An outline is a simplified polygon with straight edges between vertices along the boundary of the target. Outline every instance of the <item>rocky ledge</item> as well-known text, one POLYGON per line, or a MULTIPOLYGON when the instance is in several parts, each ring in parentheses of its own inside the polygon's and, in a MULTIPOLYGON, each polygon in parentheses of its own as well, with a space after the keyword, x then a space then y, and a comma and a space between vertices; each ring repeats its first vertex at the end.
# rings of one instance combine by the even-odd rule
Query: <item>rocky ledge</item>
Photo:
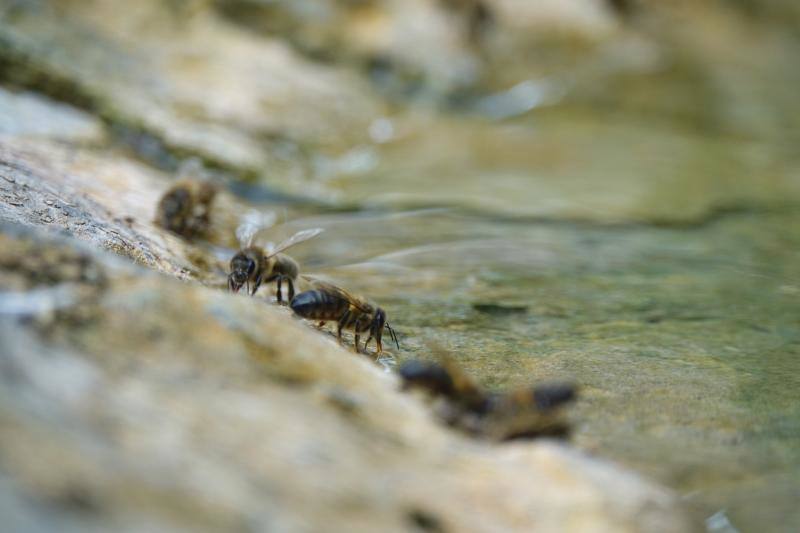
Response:
MULTIPOLYGON (((109 157, 86 150, 69 150, 51 141, 7 138, 0 145, 0 329, 0 511, 11 530, 133 530, 408 531, 686 531, 688 523, 674 494, 600 459, 587 456, 559 442, 544 440, 499 444, 474 440, 440 426, 421 398, 399 391, 398 379, 364 356, 359 357, 290 315, 287 309, 220 290, 224 277, 205 248, 185 242, 153 225, 153 209, 168 177, 119 155, 109 157)), ((223 196, 220 210, 238 201, 223 196)))

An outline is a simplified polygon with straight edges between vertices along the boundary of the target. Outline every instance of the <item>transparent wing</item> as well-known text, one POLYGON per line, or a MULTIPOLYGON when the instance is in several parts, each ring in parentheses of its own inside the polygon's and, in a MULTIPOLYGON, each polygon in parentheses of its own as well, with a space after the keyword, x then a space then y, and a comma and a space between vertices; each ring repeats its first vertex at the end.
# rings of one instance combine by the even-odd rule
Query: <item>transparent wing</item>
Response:
POLYGON ((333 284, 315 277, 303 275, 305 276, 302 276, 314 289, 323 291, 338 297, 348 302, 355 307, 365 312, 370 312, 371 306, 361 297, 353 295, 344 289, 333 284))
POLYGON ((325 230, 321 228, 313 228, 298 232, 280 243, 269 251, 269 256, 271 256, 281 252, 293 246, 310 239, 318 235, 325 230))
POLYGON ((236 230, 236 236, 242 248, 252 246, 256 236, 259 232, 274 225, 277 217, 274 212, 264 212, 253 210, 244 214, 241 218, 240 223, 236 230))

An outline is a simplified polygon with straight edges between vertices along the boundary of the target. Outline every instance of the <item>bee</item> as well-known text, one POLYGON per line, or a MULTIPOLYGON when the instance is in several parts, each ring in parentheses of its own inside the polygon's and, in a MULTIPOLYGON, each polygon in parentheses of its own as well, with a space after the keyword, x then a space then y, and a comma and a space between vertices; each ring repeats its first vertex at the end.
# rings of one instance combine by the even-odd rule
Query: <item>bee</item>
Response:
POLYGON ((287 255, 280 253, 291 247, 314 237, 322 232, 321 227, 298 232, 293 235, 273 248, 267 249, 252 245, 253 231, 247 240, 247 245, 234 255, 230 262, 230 273, 228 277, 228 285, 231 292, 238 292, 245 284, 250 295, 254 295, 263 282, 276 281, 277 285, 276 295, 278 302, 282 302, 282 282, 286 281, 288 288, 288 295, 290 302, 294 296, 294 286, 299 274, 299 266, 297 262, 287 255))
POLYGON ((399 370, 404 389, 418 388, 424 390, 441 401, 435 406, 437 414, 447 423, 474 435, 500 441, 543 436, 566 436, 570 428, 560 416, 560 407, 572 401, 576 395, 575 385, 564 383, 555 383, 522 388, 503 393, 488 392, 480 388, 451 358, 443 357, 441 363, 415 360, 404 363, 399 370))
POLYGON ((568 383, 550 383, 519 388, 506 393, 492 394, 488 414, 484 418, 480 433, 490 438, 503 441, 532 438, 543 436, 564 437, 569 436, 570 428, 561 415, 560 407, 574 400, 576 396, 576 386, 568 383))
POLYGON ((167 230, 189 239, 207 236, 210 225, 210 214, 213 201, 217 193, 217 188, 209 182, 183 179, 178 181, 166 191, 158 203, 155 220, 156 224, 167 230))
POLYGON ((382 334, 385 327, 399 349, 399 343, 395 332, 387 322, 385 311, 376 305, 360 297, 355 296, 332 284, 308 278, 316 288, 297 294, 291 301, 290 306, 295 313, 301 317, 320 321, 320 326, 324 325, 326 321, 337 321, 337 339, 342 343, 342 333, 344 329, 354 330, 354 349, 358 352, 361 335, 366 332, 370 333, 364 344, 365 352, 371 339, 375 338, 378 354, 382 353, 382 334))
POLYGON ((408 361, 400 367, 399 374, 403 382, 404 390, 415 388, 423 389, 435 396, 442 397, 470 412, 481 414, 485 414, 489 408, 490 398, 479 386, 448 357, 442 357, 441 363, 418 360, 408 361))

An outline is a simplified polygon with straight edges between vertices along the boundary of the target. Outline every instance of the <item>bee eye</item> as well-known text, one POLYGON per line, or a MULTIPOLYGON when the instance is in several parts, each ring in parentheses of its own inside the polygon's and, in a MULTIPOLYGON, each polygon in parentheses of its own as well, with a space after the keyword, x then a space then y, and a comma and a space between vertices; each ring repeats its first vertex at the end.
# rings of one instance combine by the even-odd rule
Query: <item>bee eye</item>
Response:
POLYGON ((252 274, 255 271, 256 265, 255 261, 249 260, 247 268, 248 274, 252 274))

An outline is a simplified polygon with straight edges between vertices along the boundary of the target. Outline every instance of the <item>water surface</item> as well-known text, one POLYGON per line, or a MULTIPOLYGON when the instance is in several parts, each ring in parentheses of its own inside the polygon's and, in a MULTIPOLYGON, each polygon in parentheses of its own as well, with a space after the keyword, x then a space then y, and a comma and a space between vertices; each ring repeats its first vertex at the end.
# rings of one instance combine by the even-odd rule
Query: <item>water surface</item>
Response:
MULTIPOLYGON (((800 360, 800 210, 792 206, 791 189, 797 183, 788 167, 762 178, 754 172, 773 165, 775 154, 755 157, 744 168, 733 163, 749 158, 733 148, 740 142, 721 139, 701 142, 674 134, 692 155, 681 152, 663 169, 655 158, 649 161, 659 179, 647 178, 647 156, 633 163, 605 158, 596 151, 597 165, 588 160, 576 163, 561 181, 541 163, 547 152, 509 155, 490 143, 485 154, 468 152, 459 144, 401 159, 411 149, 400 147, 381 148, 378 166, 360 176, 344 176, 322 184, 343 195, 354 194, 368 209, 302 216, 288 226, 323 226, 327 234, 296 252, 309 271, 324 274, 380 303, 401 335, 402 351, 392 350, 396 359, 431 358, 434 345, 446 348, 484 385, 497 390, 541 380, 571 380, 582 385, 581 399, 573 411, 576 444, 587 451, 619 461, 678 490, 703 519, 722 510, 735 528, 746 532, 760 527, 789 531, 800 525, 800 360), (511 184, 496 178, 499 167, 515 171, 511 184), (441 204, 449 207, 401 210, 404 201, 415 207, 441 204), (505 196, 520 209, 497 207, 505 196), (574 168, 587 169, 584 178, 574 168)), ((531 128, 528 140, 533 143, 542 134, 531 128)))

